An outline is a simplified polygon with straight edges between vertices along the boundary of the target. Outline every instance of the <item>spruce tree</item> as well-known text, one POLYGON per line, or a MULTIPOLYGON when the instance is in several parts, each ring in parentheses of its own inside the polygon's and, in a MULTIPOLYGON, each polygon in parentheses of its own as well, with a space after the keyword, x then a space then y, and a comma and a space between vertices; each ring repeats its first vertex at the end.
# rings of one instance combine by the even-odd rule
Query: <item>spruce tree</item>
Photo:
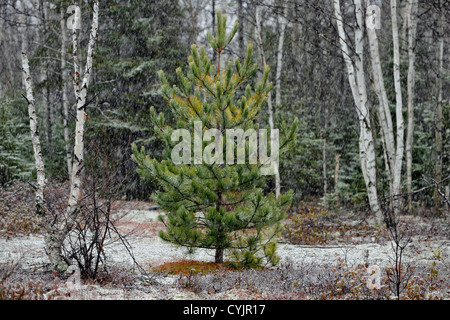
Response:
MULTIPOLYGON (((155 132, 165 142, 165 160, 160 162, 147 156, 144 147, 139 148, 133 143, 133 159, 138 165, 138 172, 141 177, 156 179, 162 188, 151 195, 166 213, 159 218, 166 225, 166 230, 159 233, 161 238, 189 249, 202 248, 215 250, 215 263, 224 262, 224 254, 228 254, 235 266, 254 267, 264 262, 277 264, 275 238, 281 230, 281 223, 292 198, 292 190, 275 197, 274 193, 264 192, 267 176, 262 175, 262 167, 266 165, 260 154, 256 156, 250 144, 250 139, 241 145, 225 143, 229 129, 259 130, 258 120, 272 86, 268 80, 269 68, 264 69, 261 80, 252 89, 251 82, 258 70, 257 64, 252 62, 252 44, 248 45, 243 63, 237 58, 222 65, 223 53, 238 29, 237 22, 230 33, 226 34, 226 14, 217 13, 217 32, 215 38, 209 32, 206 39, 216 54, 217 65, 212 64, 204 47, 191 46, 192 55, 188 58, 189 66, 185 75, 180 67, 176 71, 179 85, 170 86, 163 71, 158 72, 162 91, 177 122, 176 128, 166 124, 163 113, 157 114, 154 108, 149 109, 155 132), (180 143, 171 140, 177 129, 183 129, 190 134, 180 143), (248 157, 245 162, 237 161, 236 155, 243 150, 248 157), (183 152, 184 162, 174 161, 173 153, 183 152), (209 142, 204 136, 209 128, 216 129, 209 142), (225 156, 233 151, 232 161, 225 161, 225 156), (196 148, 202 152, 203 158, 196 156, 196 148), (211 155, 212 161, 204 161, 207 155, 211 155), (204 133, 200 144, 197 136, 204 133), (197 130, 200 121, 202 131, 197 130), (250 161, 252 156, 257 161, 250 161)), ((294 142, 297 120, 289 127, 283 123, 281 130, 279 154, 285 153, 294 142)), ((267 145, 271 145, 264 136, 267 145)))

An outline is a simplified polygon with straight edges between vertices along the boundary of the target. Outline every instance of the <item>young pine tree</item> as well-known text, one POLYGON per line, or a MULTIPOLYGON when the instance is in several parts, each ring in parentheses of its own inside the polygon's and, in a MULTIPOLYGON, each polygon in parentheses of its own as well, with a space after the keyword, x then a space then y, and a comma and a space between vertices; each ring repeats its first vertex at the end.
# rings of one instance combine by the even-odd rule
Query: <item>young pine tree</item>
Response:
MULTIPOLYGON (((153 107, 150 112, 155 131, 164 142, 166 160, 159 162, 146 155, 143 146, 140 150, 133 144, 133 159, 138 165, 138 172, 141 177, 156 179, 162 188, 151 196, 167 214, 159 217, 168 229, 160 233, 161 238, 189 249, 204 248, 215 250, 215 263, 224 262, 224 254, 229 254, 236 266, 253 267, 265 261, 273 264, 277 264, 275 238, 281 229, 281 223, 292 197, 292 190, 276 198, 273 193, 264 194, 263 189, 266 184, 266 178, 260 171, 267 164, 261 154, 256 155, 249 142, 229 144, 227 140, 228 129, 241 129, 246 132, 259 131, 257 120, 266 101, 266 96, 273 86, 268 81, 269 67, 265 68, 261 82, 257 83, 254 89, 248 83, 257 71, 257 65, 251 62, 252 44, 248 46, 245 60, 242 64, 237 57, 233 64, 230 60, 222 69, 223 51, 231 41, 238 28, 237 22, 230 33, 226 34, 226 15, 217 12, 217 38, 208 33, 208 42, 216 54, 218 64, 213 66, 203 47, 192 45, 188 71, 185 76, 181 68, 177 68, 178 86, 169 84, 162 70, 158 74, 162 85, 161 90, 177 120, 177 126, 173 128, 166 124, 162 113, 157 114, 153 107), (237 161, 235 155, 243 151, 256 161, 237 161), (173 141, 180 137, 178 129, 182 129, 189 134, 180 136, 184 140, 178 144, 173 141), (175 161, 182 150, 184 162, 175 161), (230 154, 233 161, 225 161, 224 156, 230 154), (194 150, 194 157, 191 161, 191 150, 194 150)), ((282 125, 279 154, 283 154, 294 142, 297 120, 289 127, 282 125)), ((271 145, 267 137, 263 137, 267 145, 271 145)))

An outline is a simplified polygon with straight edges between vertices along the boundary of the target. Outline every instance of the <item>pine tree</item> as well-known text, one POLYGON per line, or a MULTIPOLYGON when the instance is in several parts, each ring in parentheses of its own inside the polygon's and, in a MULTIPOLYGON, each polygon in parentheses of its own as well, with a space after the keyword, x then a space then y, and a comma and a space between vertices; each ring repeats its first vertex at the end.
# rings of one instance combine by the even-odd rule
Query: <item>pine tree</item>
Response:
MULTIPOLYGON (((217 37, 208 33, 207 40, 217 56, 217 66, 212 65, 203 46, 198 49, 196 45, 192 45, 188 71, 186 76, 181 68, 177 68, 178 86, 169 84, 163 71, 158 73, 162 85, 161 90, 177 120, 177 125, 174 129, 165 123, 163 113, 157 114, 154 108, 150 109, 152 121, 155 125, 155 131, 165 143, 165 155, 167 159, 159 162, 145 154, 145 148, 133 145, 133 160, 139 165, 138 172, 141 177, 157 179, 162 189, 152 194, 153 200, 157 202, 167 214, 159 218, 166 226, 166 231, 160 232, 160 238, 188 248, 192 252, 197 248, 215 249, 215 263, 223 263, 225 253, 229 253, 236 266, 253 267, 261 264, 265 258, 267 263, 277 264, 275 237, 281 230, 281 222, 292 197, 292 190, 276 198, 273 193, 265 195, 263 191, 266 181, 261 172, 263 164, 261 156, 253 163, 242 163, 234 160, 238 152, 245 150, 248 155, 251 150, 249 141, 245 145, 232 144, 218 144, 227 140, 228 129, 259 130, 257 120, 272 86, 268 80, 269 68, 265 68, 261 82, 257 83, 254 89, 248 84, 243 92, 241 88, 257 73, 257 64, 252 62, 252 45, 248 45, 245 59, 242 65, 238 58, 233 63, 229 60, 225 68, 220 68, 224 50, 230 42, 238 29, 238 22, 228 35, 225 31, 227 17, 217 11, 217 37), (190 162, 191 152, 183 153, 188 161, 177 165, 171 156, 176 145, 171 138, 176 129, 184 129, 194 133, 194 140, 189 133, 184 145, 188 149, 194 148, 194 160, 190 162), (205 140, 206 132, 201 145, 195 139, 199 132, 198 122, 202 124, 202 132, 208 128, 213 128, 212 143, 205 140), (215 154, 210 165, 195 155, 195 147, 201 148, 203 156, 215 154), (220 157, 233 151, 233 163, 226 162, 220 157), (238 92, 243 93, 238 100, 238 92)), ((280 154, 284 153, 293 145, 297 121, 289 127, 283 124, 281 131, 280 154)))

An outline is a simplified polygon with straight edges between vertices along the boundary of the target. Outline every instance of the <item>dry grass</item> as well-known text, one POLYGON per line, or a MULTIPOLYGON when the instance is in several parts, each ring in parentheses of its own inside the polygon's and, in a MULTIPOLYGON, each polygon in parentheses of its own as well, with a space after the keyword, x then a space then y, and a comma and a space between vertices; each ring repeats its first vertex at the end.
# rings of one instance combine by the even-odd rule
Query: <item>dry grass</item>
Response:
POLYGON ((159 273, 166 273, 172 275, 182 275, 203 274, 207 274, 217 272, 235 271, 235 269, 227 265, 227 263, 219 263, 209 262, 190 260, 183 260, 181 261, 169 262, 152 268, 153 271, 159 273))
POLYGON ((289 216, 285 221, 285 227, 282 234, 284 238, 292 244, 311 245, 321 245, 345 243, 348 244, 357 244, 371 242, 379 242, 382 238, 382 228, 374 228, 367 223, 356 216, 347 216, 336 211, 329 211, 320 206, 316 203, 308 203, 302 202, 289 216))

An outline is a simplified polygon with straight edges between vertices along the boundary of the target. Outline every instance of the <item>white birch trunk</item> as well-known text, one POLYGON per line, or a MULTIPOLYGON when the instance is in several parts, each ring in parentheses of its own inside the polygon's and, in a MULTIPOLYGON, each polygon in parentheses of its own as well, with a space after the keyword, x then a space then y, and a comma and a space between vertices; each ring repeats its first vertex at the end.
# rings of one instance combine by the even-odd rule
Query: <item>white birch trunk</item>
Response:
MULTIPOLYGON (((371 61, 374 86, 375 91, 378 97, 379 102, 378 107, 378 111, 382 132, 385 142, 386 151, 389 167, 388 177, 391 182, 392 180, 391 173, 394 168, 395 156, 395 144, 392 117, 389 106, 388 99, 383 76, 379 52, 379 46, 376 31, 374 28, 366 28, 369 42, 369 49, 371 61)), ((367 5, 370 3, 366 0, 367 5)))
POLYGON ((343 25, 341 10, 339 0, 334 0, 334 12, 336 20, 342 54, 347 67, 348 77, 358 115, 360 127, 360 135, 359 142, 361 166, 366 186, 370 207, 375 216, 376 223, 381 224, 383 220, 383 216, 379 204, 377 192, 376 180, 375 155, 374 144, 370 121, 370 114, 367 105, 367 93, 365 81, 363 52, 364 46, 362 31, 363 22, 362 20, 363 14, 360 0, 355 0, 355 9, 357 20, 357 25, 355 29, 355 67, 350 56, 350 51, 346 42, 346 37, 343 25))
POLYGON ((63 242, 73 226, 76 213, 81 195, 81 189, 82 175, 84 167, 84 135, 86 115, 86 99, 92 67, 93 53, 98 34, 98 15, 99 11, 98 0, 95 0, 93 7, 93 17, 88 48, 86 65, 81 87, 77 53, 78 45, 78 40, 75 27, 73 31, 74 67, 74 89, 77 100, 76 107, 76 117, 75 140, 70 189, 70 194, 66 212, 64 217, 59 221, 60 225, 49 231, 46 238, 46 250, 54 269, 61 270, 67 269, 69 261, 66 261, 62 253, 63 242))
MULTIPOLYGON (((20 14, 19 21, 19 27, 21 35, 21 53, 23 77, 23 81, 26 91, 26 98, 28 106, 28 110, 30 125, 30 130, 32 141, 35 163, 37 174, 37 180, 35 198, 36 213, 40 215, 45 213, 44 200, 45 178, 45 173, 44 162, 42 156, 38 126, 34 95, 32 89, 31 73, 30 72, 28 58, 26 53, 27 49, 27 42, 25 28, 25 19, 23 14, 20 14)), ((21 1, 19 1, 19 7, 21 13, 24 7, 21 1)))
POLYGON ((402 109, 403 105, 402 100, 402 96, 400 72, 400 57, 399 40, 397 18, 397 0, 391 0, 391 15, 392 25, 393 47, 393 64, 394 84, 396 99, 396 125, 397 129, 396 136, 396 151, 393 175, 393 202, 395 219, 399 212, 399 203, 400 199, 396 198, 395 196, 401 193, 401 178, 402 166, 404 151, 404 125, 402 109))
MULTIPOLYGON (((259 4, 255 3, 256 8, 255 17, 256 26, 255 30, 260 54, 263 65, 263 70, 266 66, 266 63, 263 45, 261 35, 261 16, 259 4)), ((270 137, 271 145, 274 138, 274 127, 273 114, 272 97, 270 91, 267 96, 268 112, 269 123, 270 131, 271 132, 270 137)), ((275 176, 275 192, 277 199, 280 195, 281 191, 281 186, 278 163, 274 166, 275 176)))
POLYGON ((76 107, 76 120, 75 137, 74 154, 72 170, 70 195, 67 210, 68 226, 72 225, 70 221, 75 211, 78 204, 78 201, 81 197, 81 190, 82 174, 84 170, 84 139, 85 121, 87 116, 85 103, 86 103, 87 90, 89 85, 91 70, 92 70, 93 52, 98 34, 98 0, 94 2, 93 11, 94 9, 89 42, 85 70, 81 86, 79 85, 80 76, 78 66, 78 60, 77 53, 78 41, 75 27, 73 30, 74 64, 74 89, 77 100, 76 107))

